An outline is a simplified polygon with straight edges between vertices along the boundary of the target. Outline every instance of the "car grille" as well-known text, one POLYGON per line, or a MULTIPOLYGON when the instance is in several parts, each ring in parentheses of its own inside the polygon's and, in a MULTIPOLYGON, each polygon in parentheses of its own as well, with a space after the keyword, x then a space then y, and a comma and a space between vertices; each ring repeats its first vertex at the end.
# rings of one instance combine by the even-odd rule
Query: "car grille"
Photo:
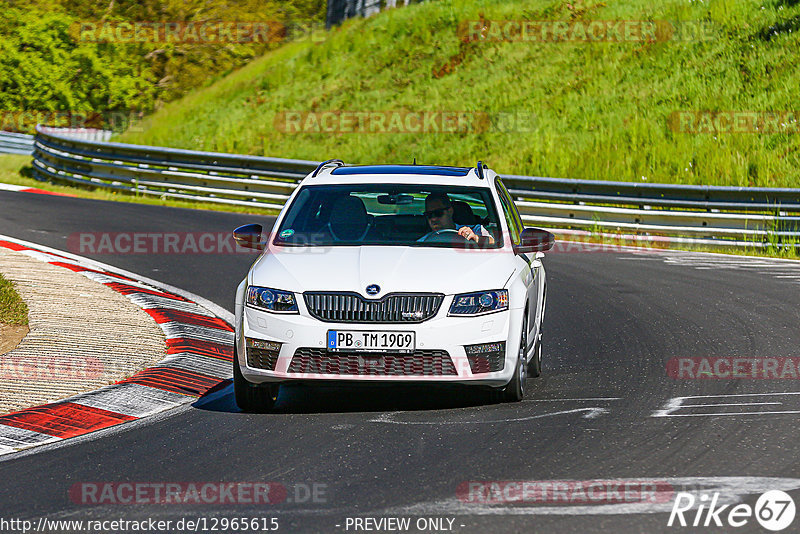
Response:
POLYGON ((311 348, 298 348, 287 371, 291 373, 307 373, 337 375, 419 376, 449 376, 458 375, 448 352, 441 350, 417 350, 410 354, 397 354, 350 352, 329 352, 325 349, 311 348))
POLYGON ((389 294, 378 300, 368 300, 355 293, 308 292, 304 294, 305 303, 313 317, 326 322, 359 323, 419 323, 427 320, 436 315, 443 300, 443 294, 389 294))

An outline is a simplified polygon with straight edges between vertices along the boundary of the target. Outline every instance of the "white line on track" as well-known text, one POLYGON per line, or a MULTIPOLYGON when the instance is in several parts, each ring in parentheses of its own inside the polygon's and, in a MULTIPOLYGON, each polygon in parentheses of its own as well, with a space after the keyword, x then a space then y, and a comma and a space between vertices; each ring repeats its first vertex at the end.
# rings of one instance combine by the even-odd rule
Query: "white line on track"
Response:
POLYGON ((729 406, 741 406, 764 405, 781 405, 784 403, 778 402, 757 402, 753 403, 726 403, 704 404, 696 404, 684 405, 681 407, 689 408, 706 407, 729 406))
POLYGON ((583 418, 592 419, 609 412, 606 408, 590 407, 559 411, 516 418, 508 418, 493 420, 476 420, 454 421, 450 420, 430 421, 401 421, 394 419, 394 416, 401 412, 393 412, 381 415, 366 422, 406 425, 455 425, 478 424, 500 424, 504 423, 525 421, 555 416, 585 412, 583 418))
POLYGON ((641 247, 619 246, 620 252, 629 252, 636 255, 619 257, 620 260, 629 261, 660 261, 667 264, 689 267, 699 270, 741 270, 749 272, 755 272, 781 280, 791 281, 800 279, 800 261, 792 259, 778 258, 760 258, 718 253, 640 248, 641 247))
POLYGON ((762 411, 740 412, 725 412, 686 414, 671 414, 664 416, 657 416, 660 417, 707 417, 730 416, 764 415, 799 414, 800 410, 788 410, 784 411, 762 411))
POLYGON ((571 398, 549 399, 528 399, 522 402, 552 402, 575 401, 610 401, 621 400, 621 398, 615 397, 596 397, 592 398, 571 398))
POLYGON ((694 408, 715 408, 719 406, 751 406, 774 405, 783 405, 783 402, 753 402, 731 403, 693 404, 690 402, 696 399, 713 400, 717 399, 721 400, 736 399, 749 397, 755 400, 759 398, 773 398, 777 396, 786 396, 786 400, 797 400, 795 396, 800 395, 800 392, 774 392, 770 393, 754 393, 707 395, 673 397, 666 401, 662 408, 654 411, 650 416, 655 418, 670 417, 702 417, 731 416, 764 415, 797 414, 800 410, 792 409, 773 411, 758 410, 734 412, 713 411, 702 413, 675 413, 684 410, 694 408))

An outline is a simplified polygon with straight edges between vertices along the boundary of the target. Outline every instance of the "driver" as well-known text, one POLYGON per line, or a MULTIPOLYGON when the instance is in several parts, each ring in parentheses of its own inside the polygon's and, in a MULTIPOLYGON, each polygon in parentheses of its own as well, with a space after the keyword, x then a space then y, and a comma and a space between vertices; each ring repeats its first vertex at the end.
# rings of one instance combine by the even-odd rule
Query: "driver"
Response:
POLYGON ((464 239, 478 243, 480 237, 486 238, 488 245, 494 245, 494 238, 482 225, 478 224, 473 226, 457 225, 453 219, 453 210, 451 202, 446 193, 433 192, 426 197, 424 214, 432 231, 421 238, 417 241, 423 241, 433 234, 440 231, 449 229, 456 230, 464 239))

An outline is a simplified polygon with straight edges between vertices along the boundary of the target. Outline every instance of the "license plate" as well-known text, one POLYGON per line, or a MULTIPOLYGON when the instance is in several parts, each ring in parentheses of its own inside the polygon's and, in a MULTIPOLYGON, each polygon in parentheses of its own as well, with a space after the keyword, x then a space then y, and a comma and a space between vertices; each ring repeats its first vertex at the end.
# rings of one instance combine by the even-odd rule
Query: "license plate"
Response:
POLYGON ((327 331, 327 350, 332 351, 371 352, 383 352, 412 353, 415 348, 415 332, 379 331, 327 331))

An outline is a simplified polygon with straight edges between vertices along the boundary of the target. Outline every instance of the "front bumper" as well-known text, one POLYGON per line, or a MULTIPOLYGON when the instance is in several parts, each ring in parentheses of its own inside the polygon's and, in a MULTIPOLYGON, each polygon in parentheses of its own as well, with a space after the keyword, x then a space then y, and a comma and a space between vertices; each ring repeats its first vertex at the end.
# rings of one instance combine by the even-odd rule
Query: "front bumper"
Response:
POLYGON ((447 297, 436 316, 419 324, 334 323, 321 321, 311 317, 302 306, 299 314, 275 314, 245 306, 237 319, 236 336, 238 360, 242 374, 249 381, 255 383, 299 381, 309 382, 328 381, 392 382, 434 382, 492 386, 506 385, 513 375, 520 336, 521 308, 475 317, 447 317, 452 297, 447 297), (392 354, 378 355, 371 353, 358 355, 327 352, 326 342, 328 330, 414 331, 416 336, 416 350, 414 355, 392 354), (464 346, 505 341, 505 360, 501 370, 493 372, 473 372, 464 346), (245 338, 281 343, 277 357, 270 360, 274 370, 248 366, 245 338))

